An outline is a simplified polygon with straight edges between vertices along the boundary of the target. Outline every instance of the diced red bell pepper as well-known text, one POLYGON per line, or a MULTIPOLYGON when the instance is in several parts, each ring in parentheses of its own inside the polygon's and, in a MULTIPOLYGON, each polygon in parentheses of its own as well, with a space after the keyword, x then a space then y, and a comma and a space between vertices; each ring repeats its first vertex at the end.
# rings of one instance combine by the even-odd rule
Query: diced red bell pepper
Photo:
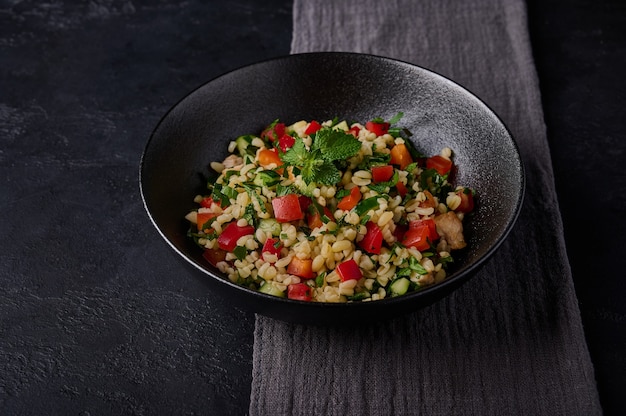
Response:
POLYGON ((210 208, 213 204, 220 205, 220 200, 216 201, 211 197, 205 197, 200 201, 200 205, 205 208, 210 208))
POLYGON ((409 222, 409 229, 416 228, 420 227, 424 225, 428 227, 429 235, 428 234, 429 239, 433 242, 439 239, 440 237, 436 229, 436 224, 433 218, 426 218, 419 220, 414 220, 409 222))
POLYGON ((284 152, 285 152, 295 144, 295 138, 289 135, 285 134, 279 138, 279 147, 283 153, 284 152))
POLYGON ((290 299, 304 301, 312 301, 312 288, 305 283, 297 283, 295 284, 290 284, 287 288, 287 297, 290 299))
POLYGON ((272 204, 274 212, 274 216, 278 222, 284 223, 305 218, 300 206, 298 195, 294 194, 289 194, 272 199, 272 204))
POLYGON ((457 207, 455 211, 464 213, 468 213, 474 210, 474 200, 472 191, 468 188, 457 190, 456 194, 461 198, 461 204, 457 207))
POLYGON ((294 256, 287 268, 287 273, 298 276, 305 279, 310 279, 315 276, 312 270, 312 259, 301 259, 295 256, 294 256))
POLYGON ((211 264, 215 266, 220 262, 225 260, 226 255, 227 251, 217 248, 213 248, 215 249, 205 249, 203 253, 203 257, 211 264))
POLYGON ((361 193, 359 187, 355 186, 350 190, 350 194, 343 197, 338 204, 336 208, 346 211, 348 211, 355 207, 361 198, 361 193))
POLYGON ((422 220, 414 220, 409 223, 409 228, 404 235, 401 243, 407 247, 413 247, 420 251, 424 251, 429 249, 431 243, 439 239, 439 236, 436 230, 436 226, 433 219, 424 219, 422 220))
POLYGON ((381 136, 387 133, 389 129, 390 125, 389 123, 385 122, 380 122, 368 121, 365 126, 366 129, 373 133, 377 136, 381 136))
POLYGON ((348 134, 352 134, 354 136, 358 138, 360 132, 360 128, 357 126, 352 126, 347 132, 348 134))
POLYGON ((307 215, 307 219, 308 227, 312 230, 316 228, 321 227, 324 223, 322 216, 319 211, 321 208, 325 216, 332 220, 334 216, 328 207, 319 208, 311 204, 308 209, 307 215))
POLYGON ((312 199, 309 197, 304 195, 300 195, 298 198, 301 210, 304 212, 307 212, 309 208, 309 207, 312 203, 312 199))
POLYGON ((423 225, 418 227, 413 228, 409 228, 404 235, 402 242, 403 245, 407 247, 413 247, 420 251, 424 251, 430 249, 430 244, 428 240, 429 234, 429 230, 427 225, 423 225))
POLYGON ((280 256, 281 251, 283 247, 283 246, 279 239, 272 238, 268 238, 265 242, 262 249, 262 253, 268 252, 268 253, 280 256))
POLYGON ((451 160, 439 155, 436 155, 431 157, 426 160, 426 165, 427 169, 435 169, 440 175, 444 175, 450 172, 453 164, 451 160))
POLYGON ((261 138, 268 140, 272 142, 279 140, 285 133, 285 123, 273 123, 264 130, 261 134, 261 138))
POLYGON ((217 241, 220 248, 229 252, 232 252, 235 247, 238 240, 243 236, 247 235, 254 234, 255 230, 253 226, 250 225, 242 227, 238 226, 236 221, 233 221, 224 228, 217 241))
POLYGON ((306 135, 310 135, 320 130, 322 126, 321 125, 320 123, 314 120, 312 120, 309 125, 304 132, 306 135))
POLYGON ((392 165, 384 165, 382 166, 373 166, 371 170, 372 176, 372 180, 374 183, 385 182, 389 181, 393 177, 394 169, 392 165))
POLYGON ((405 169, 409 164, 413 163, 413 159, 405 143, 401 143, 393 146, 390 151, 390 163, 393 165, 398 165, 401 169, 405 169))
POLYGON ((396 184, 396 188, 400 196, 403 197, 408 193, 408 190, 405 184, 399 181, 396 184))
POLYGON ((362 249, 371 254, 380 254, 381 249, 383 241, 383 235, 381 230, 379 226, 375 223, 369 220, 366 224, 367 231, 364 237, 358 244, 362 249))
POLYGON ((354 259, 349 260, 345 261, 336 266, 336 270, 342 282, 349 280, 358 280, 363 277, 362 273, 358 265, 354 259))
POLYGON ((404 235, 408 229, 407 225, 396 224, 396 226, 393 232, 393 234, 396 238, 396 240, 400 242, 404 239, 404 235))
POLYGON ((202 212, 198 212, 197 215, 197 230, 199 231, 203 231, 208 228, 210 228, 211 227, 206 227, 206 224, 213 218, 217 216, 217 214, 213 213, 202 212))

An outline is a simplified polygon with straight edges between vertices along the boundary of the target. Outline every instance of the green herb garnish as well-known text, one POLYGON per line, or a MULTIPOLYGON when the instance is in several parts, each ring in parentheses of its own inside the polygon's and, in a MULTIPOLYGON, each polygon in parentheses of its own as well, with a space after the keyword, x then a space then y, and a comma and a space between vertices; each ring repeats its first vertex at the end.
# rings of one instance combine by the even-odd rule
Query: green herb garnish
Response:
POLYGON ((285 164, 298 167, 303 179, 306 184, 317 183, 325 185, 335 185, 341 178, 341 172, 334 162, 343 161, 355 155, 361 149, 361 142, 352 135, 339 130, 336 130, 326 127, 318 131, 313 139, 310 149, 307 148, 301 138, 296 138, 296 142, 292 147, 282 154, 281 158, 285 164))
POLYGON ((385 182, 371 183, 367 185, 369 189, 373 190, 379 194, 383 194, 388 192, 388 188, 395 186, 399 180, 399 174, 395 169, 393 175, 390 180, 385 182))
POLYGON ((360 201, 356 206, 354 209, 356 213, 360 216, 367 213, 369 211, 379 206, 378 200, 379 196, 375 196, 360 201))
POLYGON ((315 283, 317 287, 322 287, 324 283, 326 274, 326 272, 321 272, 323 273, 319 273, 315 279, 315 283))
POLYGON ((419 262, 416 258, 411 256, 409 259, 409 268, 414 271, 421 275, 426 275, 428 272, 419 262))
POLYGON ((247 255, 247 251, 246 247, 242 246, 236 246, 233 250, 233 255, 234 253, 237 258, 237 259, 241 260, 245 259, 246 255, 247 255))

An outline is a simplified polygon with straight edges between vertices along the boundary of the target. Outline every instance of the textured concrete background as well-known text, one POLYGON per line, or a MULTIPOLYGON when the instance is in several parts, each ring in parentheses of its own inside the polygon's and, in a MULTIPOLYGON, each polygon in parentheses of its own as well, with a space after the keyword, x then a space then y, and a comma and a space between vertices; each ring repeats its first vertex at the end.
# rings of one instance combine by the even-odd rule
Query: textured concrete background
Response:
MULTIPOLYGON (((0 0, 0 297, 0 414, 245 414, 250 393, 253 315, 232 309, 183 268, 148 222, 139 197, 138 166, 143 147, 153 127, 168 108, 193 88, 222 73, 249 63, 289 53, 291 34, 291 0, 211 2, 187 1, 34 1, 0 0)), ((624 279, 626 177, 623 172, 626 118, 625 110, 626 10, 619 0, 529 1, 529 15, 568 247, 600 393, 607 415, 622 413, 621 386, 626 385, 624 279)))
POLYGON ((251 377, 253 316, 231 308, 183 269, 151 225, 141 203, 138 182, 139 159, 150 132, 167 109, 191 89, 228 70, 269 57, 288 53, 291 34, 291 2, 258 5, 252 2, 124 1, 1 1, 0 6, 0 240, 0 414, 241 414, 247 407, 251 377))

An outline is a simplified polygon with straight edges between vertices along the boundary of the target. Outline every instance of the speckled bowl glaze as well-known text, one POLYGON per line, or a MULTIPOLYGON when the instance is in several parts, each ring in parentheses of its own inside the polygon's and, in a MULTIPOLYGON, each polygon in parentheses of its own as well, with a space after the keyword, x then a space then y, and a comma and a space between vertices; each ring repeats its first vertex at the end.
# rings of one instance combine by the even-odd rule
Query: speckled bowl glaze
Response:
POLYGON ((321 325, 361 323, 394 317, 423 307, 441 299, 469 280, 506 238, 518 216, 523 200, 525 180, 522 162, 514 139, 496 114, 478 98, 451 80, 418 66, 382 57, 362 54, 329 52, 292 55, 247 66, 222 75, 201 86, 179 101, 160 121, 147 142, 140 166, 140 186, 144 205, 153 224, 178 257, 197 275, 235 306, 281 320, 321 325), (186 235, 188 225, 183 217, 194 207, 193 197, 207 187, 203 179, 210 162, 222 160, 226 156, 229 141, 239 135, 255 133, 277 118, 289 123, 301 120, 342 118, 364 122, 375 117, 389 118, 400 111, 405 112, 400 124, 413 132, 412 141, 423 154, 436 154, 445 146, 453 149, 458 170, 456 182, 475 189, 478 196, 475 212, 466 221, 465 228, 468 247, 455 255, 454 267, 445 281, 418 292, 378 301, 341 304, 309 303, 274 297, 235 285, 202 258, 202 251, 186 235))

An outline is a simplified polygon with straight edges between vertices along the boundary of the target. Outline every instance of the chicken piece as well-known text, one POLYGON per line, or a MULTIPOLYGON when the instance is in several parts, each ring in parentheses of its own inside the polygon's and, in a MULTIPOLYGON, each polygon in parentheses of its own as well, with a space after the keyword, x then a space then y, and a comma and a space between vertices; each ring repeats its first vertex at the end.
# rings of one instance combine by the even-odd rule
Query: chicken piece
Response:
POLYGON ((450 248, 454 250, 463 248, 467 245, 464 239, 463 232, 463 226, 461 221, 454 212, 451 211, 434 217, 437 231, 441 238, 446 240, 450 248))
POLYGON ((232 168, 239 165, 243 164, 243 158, 239 156, 232 154, 231 153, 222 163, 225 169, 226 168, 232 168))

